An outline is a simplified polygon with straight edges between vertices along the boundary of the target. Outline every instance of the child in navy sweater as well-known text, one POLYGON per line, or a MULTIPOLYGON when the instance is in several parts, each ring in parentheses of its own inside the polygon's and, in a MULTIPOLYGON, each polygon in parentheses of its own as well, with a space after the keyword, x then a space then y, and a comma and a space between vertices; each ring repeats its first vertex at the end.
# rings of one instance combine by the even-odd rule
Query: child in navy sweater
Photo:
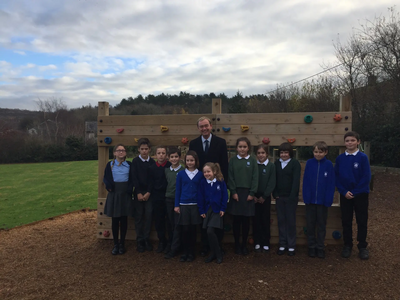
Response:
POLYGON ((182 244, 184 249, 184 253, 179 260, 182 262, 192 262, 195 258, 196 230, 196 225, 200 224, 202 220, 199 214, 197 203, 197 194, 200 181, 203 177, 203 174, 197 169, 199 165, 198 157, 195 151, 189 150, 186 155, 185 162, 186 170, 178 173, 176 183, 175 206, 174 211, 179 214, 177 225, 181 226, 183 235, 182 238, 182 244))
POLYGON ((223 230, 223 218, 227 206, 228 196, 227 188, 221 171, 218 163, 209 163, 204 164, 203 170, 204 178, 201 180, 198 192, 198 201, 199 213, 204 220, 203 223, 203 228, 207 230, 208 239, 212 253, 205 261, 207 263, 211 262, 216 259, 217 264, 222 263, 222 252, 216 230, 223 230))
POLYGON ((149 156, 150 148, 150 141, 146 138, 141 138, 138 142, 138 148, 140 155, 133 159, 131 171, 134 186, 135 206, 135 223, 137 238, 137 252, 152 251, 153 249, 151 242, 150 244, 149 238, 152 222, 152 202, 150 199, 150 191, 148 183, 148 172, 151 165, 155 164, 155 161, 149 156))
POLYGON ((346 151, 337 157, 335 166, 336 184, 338 190, 340 194, 340 202, 342 217, 344 247, 342 251, 341 256, 348 259, 351 255, 353 243, 352 234, 352 230, 353 212, 356 216, 357 228, 357 237, 359 253, 359 257, 364 260, 369 258, 369 253, 367 249, 368 242, 366 242, 368 217, 369 187, 371 176, 370 166, 366 155, 358 150, 358 146, 360 143, 360 137, 358 133, 354 132, 347 132, 344 136, 346 151))
POLYGON ((126 148, 121 144, 119 144, 114 147, 114 159, 106 165, 103 181, 107 189, 108 193, 104 209, 104 214, 112 218, 112 230, 114 243, 114 247, 112 251, 113 255, 126 253, 124 245, 127 231, 127 216, 133 216, 133 210, 132 191, 133 187, 130 173, 131 163, 126 161, 126 148), (119 230, 120 232, 120 240, 118 243, 119 230))
POLYGON ((328 207, 332 206, 335 189, 335 175, 332 163, 325 157, 328 152, 328 147, 326 143, 320 140, 313 145, 313 150, 314 158, 307 161, 303 179, 303 200, 306 205, 307 233, 308 249, 308 257, 314 257, 325 258, 324 244, 326 232, 326 226, 328 211, 328 207), (317 239, 316 236, 316 225, 317 227, 317 239))

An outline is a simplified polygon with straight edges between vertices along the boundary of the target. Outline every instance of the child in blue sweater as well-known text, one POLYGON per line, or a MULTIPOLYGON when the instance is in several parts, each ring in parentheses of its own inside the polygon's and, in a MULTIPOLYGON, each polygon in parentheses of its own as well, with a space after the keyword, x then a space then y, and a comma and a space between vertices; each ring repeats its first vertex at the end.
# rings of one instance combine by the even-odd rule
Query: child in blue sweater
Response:
POLYGON ((222 263, 222 252, 217 235, 216 230, 223 230, 223 218, 227 206, 228 198, 228 194, 227 189, 220 167, 218 163, 209 163, 204 164, 203 170, 204 178, 201 180, 198 192, 198 201, 199 213, 204 220, 203 223, 203 228, 207 230, 208 239, 212 253, 205 261, 207 263, 211 262, 216 259, 217 264, 222 263))
POLYGON ((182 262, 189 262, 193 261, 195 257, 196 229, 196 225, 200 224, 202 220, 201 220, 197 204, 197 194, 200 181, 203 177, 203 174, 197 169, 199 165, 199 160, 196 152, 192 150, 189 150, 186 155, 185 160, 185 171, 179 172, 176 181, 175 206, 174 211, 179 214, 177 225, 181 226, 183 235, 182 238, 182 244, 184 249, 184 253, 179 260, 182 262))
POLYGON ((358 146, 360 143, 360 137, 358 133, 352 131, 345 134, 344 139, 346 151, 337 157, 335 166, 336 184, 338 190, 340 194, 340 204, 341 208, 344 245, 341 256, 348 259, 351 255, 353 243, 352 234, 352 230, 353 212, 356 216, 357 228, 357 237, 359 253, 359 257, 364 260, 369 259, 369 253, 367 249, 368 244, 366 241, 367 234, 369 191, 369 185, 371 178, 370 166, 366 155, 358 150, 358 146))
POLYGON ((306 205, 307 233, 308 249, 308 257, 314 257, 325 258, 324 244, 326 233, 326 226, 328 211, 328 207, 332 206, 335 189, 335 175, 332 162, 325 157, 328 152, 328 147, 326 143, 320 140, 313 145, 313 150, 314 158, 307 161, 304 173, 303 182, 303 200, 306 205), (316 235, 316 226, 317 228, 317 238, 316 235))

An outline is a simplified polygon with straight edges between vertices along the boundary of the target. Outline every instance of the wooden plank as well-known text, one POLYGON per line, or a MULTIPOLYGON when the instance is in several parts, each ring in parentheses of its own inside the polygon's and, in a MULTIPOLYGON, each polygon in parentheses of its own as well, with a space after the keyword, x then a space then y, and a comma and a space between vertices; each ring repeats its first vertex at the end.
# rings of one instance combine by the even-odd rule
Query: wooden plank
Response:
POLYGON ((184 125, 170 125, 164 127, 168 127, 168 131, 162 131, 161 126, 157 125, 135 126, 125 126, 123 133, 118 133, 117 130, 121 127, 117 126, 104 126, 102 125, 98 127, 98 136, 130 136, 138 138, 141 137, 147 137, 149 138, 154 135, 159 136, 176 136, 195 135, 199 135, 196 125, 190 124, 184 125))
POLYGON ((190 124, 196 129, 197 120, 201 117, 205 116, 215 121, 215 114, 180 114, 178 115, 123 115, 101 116, 98 117, 98 126, 131 126, 138 125, 145 126, 152 125, 156 126, 165 125, 186 125, 190 124))
POLYGON ((339 111, 343 114, 344 112, 351 111, 351 96, 349 93, 343 96, 341 94, 340 98, 339 107, 339 111))
POLYGON ((304 112, 300 113, 263 113, 229 114, 217 114, 217 126, 223 126, 219 124, 241 125, 262 124, 301 124, 310 125, 304 122, 304 117, 309 114, 311 114, 313 118, 312 124, 324 124, 341 123, 352 124, 352 111, 343 111, 341 112, 318 112, 308 113, 304 112), (336 113, 340 113, 343 117, 340 122, 336 122, 332 119, 336 113))
POLYGON ((222 112, 222 100, 219 98, 213 98, 212 101, 212 114, 221 114, 222 112))
MULTIPOLYGON (((194 134, 192 135, 173 136, 161 135, 147 136, 149 139, 151 144, 154 145, 177 146, 189 146, 189 144, 184 145, 182 142, 182 138, 187 137, 189 142, 199 136, 199 134, 194 134)), ((133 139, 136 138, 138 139, 144 136, 133 137, 133 136, 114 135, 108 136, 112 138, 112 142, 108 145, 104 143, 104 139, 106 136, 102 135, 98 137, 98 146, 114 146, 119 143, 121 143, 127 146, 137 146, 137 142, 133 139)))

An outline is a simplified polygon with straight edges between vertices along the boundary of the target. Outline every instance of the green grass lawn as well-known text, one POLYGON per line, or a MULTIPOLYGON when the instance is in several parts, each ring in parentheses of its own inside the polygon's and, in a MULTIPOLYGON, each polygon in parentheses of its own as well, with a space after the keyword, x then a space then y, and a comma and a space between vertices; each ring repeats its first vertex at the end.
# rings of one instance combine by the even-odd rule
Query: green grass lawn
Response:
POLYGON ((90 208, 95 209, 97 206, 97 161, 82 161, 78 162, 43 163, 27 164, 20 164, 0 165, 0 228, 9 228, 56 216, 80 209, 85 208, 90 208))

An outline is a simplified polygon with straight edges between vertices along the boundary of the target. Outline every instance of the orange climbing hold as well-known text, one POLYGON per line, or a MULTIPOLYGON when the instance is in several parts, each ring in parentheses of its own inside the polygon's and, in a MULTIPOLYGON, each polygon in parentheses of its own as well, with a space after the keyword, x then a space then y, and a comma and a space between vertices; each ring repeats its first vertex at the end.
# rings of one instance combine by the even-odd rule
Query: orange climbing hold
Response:
POLYGON ((187 137, 185 137, 181 139, 182 144, 186 145, 189 141, 187 137))
POLYGON ((122 133, 124 130, 124 128, 118 128, 120 129, 116 129, 117 133, 122 133))
POLYGON ((294 138, 290 138, 292 139, 288 139, 286 140, 290 143, 293 143, 297 140, 294 138))
POLYGON ((342 117, 341 114, 335 114, 334 118, 333 118, 335 122, 341 121, 342 117))

